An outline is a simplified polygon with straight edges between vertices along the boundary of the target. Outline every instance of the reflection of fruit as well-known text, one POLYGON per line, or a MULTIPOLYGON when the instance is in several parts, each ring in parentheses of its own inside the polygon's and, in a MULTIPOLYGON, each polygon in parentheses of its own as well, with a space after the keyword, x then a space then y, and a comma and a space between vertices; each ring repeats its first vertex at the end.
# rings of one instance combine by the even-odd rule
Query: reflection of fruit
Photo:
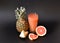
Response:
POLYGON ((21 32, 23 29, 24 31, 28 30, 28 22, 27 22, 25 17, 26 11, 25 13, 25 8, 21 7, 19 8, 21 9, 18 8, 15 10, 17 22, 16 23, 16 28, 18 32, 21 32))
POLYGON ((37 28, 38 18, 38 14, 34 13, 30 13, 28 16, 28 20, 30 28, 30 32, 35 32, 36 26, 37 28))
POLYGON ((43 26, 39 26, 36 28, 36 32, 38 36, 44 36, 45 35, 47 31, 45 27, 43 26))
POLYGON ((38 35, 31 33, 29 35, 29 39, 32 40, 34 40, 38 38, 38 35))

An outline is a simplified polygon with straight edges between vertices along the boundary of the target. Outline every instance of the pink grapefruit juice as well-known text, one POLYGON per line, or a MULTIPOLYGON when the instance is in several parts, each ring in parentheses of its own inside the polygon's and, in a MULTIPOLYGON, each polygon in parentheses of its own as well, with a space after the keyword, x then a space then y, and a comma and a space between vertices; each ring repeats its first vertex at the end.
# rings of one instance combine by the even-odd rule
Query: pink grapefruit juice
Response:
POLYGON ((30 28, 30 32, 35 32, 36 26, 37 28, 38 18, 38 14, 34 13, 30 13, 28 16, 28 20, 30 28))

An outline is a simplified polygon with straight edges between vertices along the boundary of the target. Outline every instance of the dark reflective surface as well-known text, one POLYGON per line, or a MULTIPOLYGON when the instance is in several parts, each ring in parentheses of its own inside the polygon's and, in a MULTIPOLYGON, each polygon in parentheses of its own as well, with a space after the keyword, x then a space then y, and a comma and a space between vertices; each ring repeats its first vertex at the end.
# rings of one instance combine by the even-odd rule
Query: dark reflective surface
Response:
POLYGON ((0 43, 60 43, 60 1, 56 0, 58 1, 48 0, 34 0, 36 1, 30 0, 4 0, 6 1, 2 0, 0 2, 0 43), (21 5, 25 7, 27 10, 27 14, 31 13, 29 12, 34 12, 38 13, 39 17, 39 21, 38 25, 42 25, 46 27, 47 29, 47 33, 44 37, 40 37, 36 40, 34 41, 30 41, 28 38, 24 39, 19 38, 19 34, 16 29, 16 25, 15 27, 16 23, 15 25, 16 21, 14 11, 16 8, 16 7, 21 6, 21 5), (19 1, 19 2, 18 3, 18 1, 19 1))

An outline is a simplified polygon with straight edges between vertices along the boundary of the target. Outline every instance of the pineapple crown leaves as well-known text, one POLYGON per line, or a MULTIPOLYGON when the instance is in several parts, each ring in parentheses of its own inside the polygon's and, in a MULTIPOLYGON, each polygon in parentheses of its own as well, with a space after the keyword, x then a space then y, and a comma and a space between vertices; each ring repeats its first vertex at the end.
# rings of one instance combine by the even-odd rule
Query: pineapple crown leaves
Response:
POLYGON ((15 13, 16 19, 23 18, 25 17, 26 11, 25 13, 26 9, 24 7, 20 7, 20 10, 18 7, 15 11, 15 13))

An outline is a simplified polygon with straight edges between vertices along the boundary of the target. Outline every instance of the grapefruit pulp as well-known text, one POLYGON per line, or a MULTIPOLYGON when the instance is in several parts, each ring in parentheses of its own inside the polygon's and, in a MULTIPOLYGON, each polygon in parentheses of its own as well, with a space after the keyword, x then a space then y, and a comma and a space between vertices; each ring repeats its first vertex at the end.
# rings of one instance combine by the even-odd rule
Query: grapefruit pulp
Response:
POLYGON ((29 39, 32 40, 34 40, 38 38, 38 35, 31 33, 29 35, 29 39))
POLYGON ((47 31, 45 27, 43 26, 38 26, 36 29, 36 34, 39 36, 44 36, 45 35, 47 31))

